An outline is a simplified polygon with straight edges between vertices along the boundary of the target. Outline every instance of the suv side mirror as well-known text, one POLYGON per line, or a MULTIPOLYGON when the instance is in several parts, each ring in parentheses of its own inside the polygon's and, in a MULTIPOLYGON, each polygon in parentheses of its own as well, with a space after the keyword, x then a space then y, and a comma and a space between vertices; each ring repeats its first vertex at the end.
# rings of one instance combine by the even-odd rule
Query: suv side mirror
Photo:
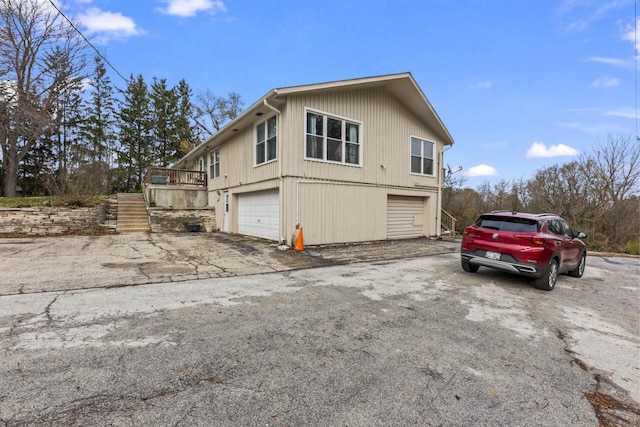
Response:
POLYGON ((582 239, 587 238, 587 234, 583 232, 579 232, 576 237, 582 239))

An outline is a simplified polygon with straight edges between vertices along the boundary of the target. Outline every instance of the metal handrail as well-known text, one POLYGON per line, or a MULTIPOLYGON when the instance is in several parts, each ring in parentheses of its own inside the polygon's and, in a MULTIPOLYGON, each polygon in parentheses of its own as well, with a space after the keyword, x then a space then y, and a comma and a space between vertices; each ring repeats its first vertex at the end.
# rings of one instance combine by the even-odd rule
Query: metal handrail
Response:
POLYGON ((145 185, 177 185, 206 186, 207 182, 207 176, 206 172, 200 171, 173 169, 153 167, 147 170, 144 181, 145 185))

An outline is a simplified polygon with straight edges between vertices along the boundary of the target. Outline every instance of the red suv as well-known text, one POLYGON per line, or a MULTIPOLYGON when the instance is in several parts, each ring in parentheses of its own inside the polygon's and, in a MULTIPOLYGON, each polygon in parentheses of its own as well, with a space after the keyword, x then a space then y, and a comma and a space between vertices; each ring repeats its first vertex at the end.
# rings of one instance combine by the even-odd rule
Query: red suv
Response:
POLYGON ((476 272, 480 266, 488 267, 535 278, 535 284, 538 289, 550 291, 555 287, 558 274, 567 273, 573 277, 582 277, 586 263, 586 247, 582 239, 587 238, 583 232, 575 234, 565 220, 556 215, 547 213, 533 214, 504 211, 493 211, 481 215, 475 223, 464 230, 461 247, 461 267, 468 272, 476 272))

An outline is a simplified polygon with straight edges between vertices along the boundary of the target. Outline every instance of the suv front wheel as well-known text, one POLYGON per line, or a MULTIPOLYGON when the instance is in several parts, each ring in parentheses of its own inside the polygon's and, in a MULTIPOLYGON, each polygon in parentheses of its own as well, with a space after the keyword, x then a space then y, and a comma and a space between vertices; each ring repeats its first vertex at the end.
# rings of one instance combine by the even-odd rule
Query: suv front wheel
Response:
POLYGON ((578 266, 575 269, 568 272, 569 276, 573 277, 578 278, 582 277, 583 274, 585 269, 586 261, 586 255, 584 252, 581 256, 578 266))
POLYGON ((535 278, 535 284, 536 288, 547 291, 553 290, 555 286, 558 274, 558 263, 556 259, 551 259, 549 264, 544 274, 539 278, 535 278))

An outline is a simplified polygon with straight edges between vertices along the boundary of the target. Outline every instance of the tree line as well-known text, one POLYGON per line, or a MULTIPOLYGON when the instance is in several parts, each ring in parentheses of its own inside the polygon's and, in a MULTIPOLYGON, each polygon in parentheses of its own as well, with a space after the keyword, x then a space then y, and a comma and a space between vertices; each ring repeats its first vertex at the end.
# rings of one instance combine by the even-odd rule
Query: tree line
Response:
POLYGON ((465 177, 452 174, 446 175, 443 191, 443 208, 457 219, 456 230, 459 234, 481 214, 493 210, 509 210, 521 212, 543 213, 547 212, 558 214, 567 220, 576 232, 582 231, 588 234, 588 242, 591 250, 626 251, 638 254, 640 248, 640 141, 630 136, 610 135, 590 153, 585 153, 575 160, 561 165, 554 165, 537 171, 533 177, 510 182, 502 180, 492 184, 487 182, 474 189, 465 187, 465 177))
POLYGON ((184 79, 171 88, 166 80, 154 77, 149 84, 141 75, 125 79, 124 87, 118 88, 112 82, 102 57, 88 55, 88 44, 57 11, 40 0, 0 0, 0 139, 2 162, 0 171, 1 195, 49 195, 78 196, 140 189, 146 168, 150 166, 168 166, 239 114, 243 105, 242 97, 232 92, 220 98, 210 91, 194 96, 190 87, 184 79))

